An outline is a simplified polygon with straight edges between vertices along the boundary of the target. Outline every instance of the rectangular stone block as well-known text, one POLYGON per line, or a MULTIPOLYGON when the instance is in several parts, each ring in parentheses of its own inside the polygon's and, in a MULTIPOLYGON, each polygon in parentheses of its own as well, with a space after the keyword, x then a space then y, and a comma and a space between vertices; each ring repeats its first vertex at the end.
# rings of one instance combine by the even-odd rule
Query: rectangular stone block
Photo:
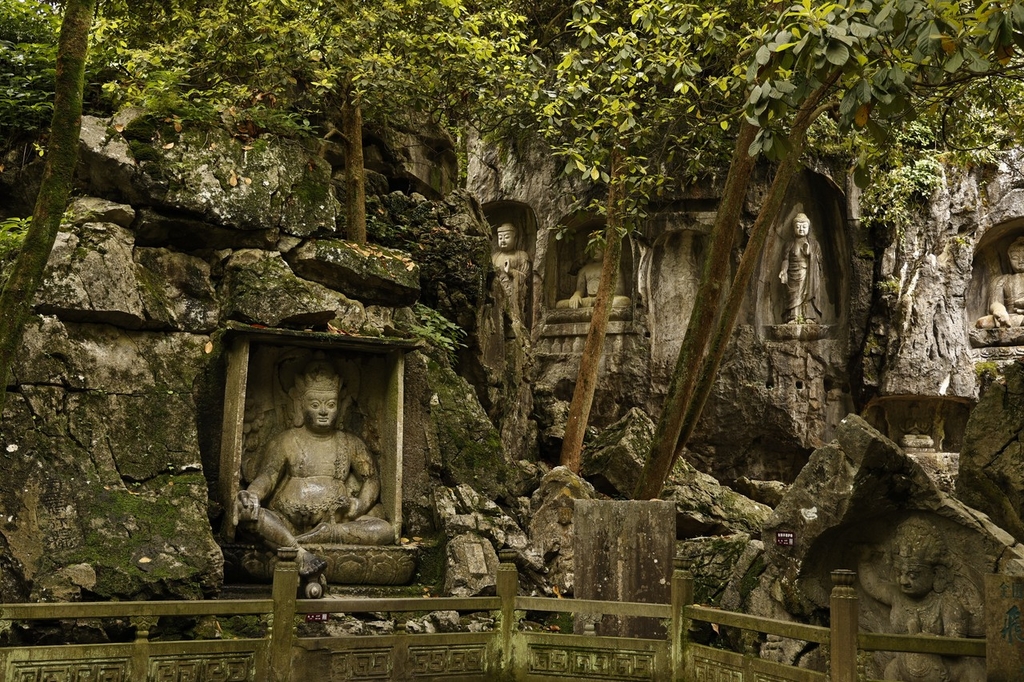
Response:
MULTIPOLYGON (((676 536, 676 518, 675 505, 669 501, 576 500, 574 517, 574 596, 579 599, 670 604, 672 562, 676 536)), ((655 618, 606 616, 594 625, 598 635, 653 638, 665 638, 665 627, 655 618)), ((589 617, 577 616, 575 626, 576 634, 582 634, 589 617)))

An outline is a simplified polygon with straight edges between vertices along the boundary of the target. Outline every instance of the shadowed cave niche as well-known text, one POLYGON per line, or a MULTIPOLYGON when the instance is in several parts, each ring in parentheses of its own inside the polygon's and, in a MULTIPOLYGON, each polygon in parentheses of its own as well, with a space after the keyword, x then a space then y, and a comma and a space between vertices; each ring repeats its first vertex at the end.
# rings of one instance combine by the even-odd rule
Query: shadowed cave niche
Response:
POLYGON ((864 419, 904 450, 906 454, 919 463, 944 492, 953 492, 959 465, 959 454, 971 408, 970 404, 964 400, 936 397, 904 396, 890 396, 876 399, 864 409, 864 419))

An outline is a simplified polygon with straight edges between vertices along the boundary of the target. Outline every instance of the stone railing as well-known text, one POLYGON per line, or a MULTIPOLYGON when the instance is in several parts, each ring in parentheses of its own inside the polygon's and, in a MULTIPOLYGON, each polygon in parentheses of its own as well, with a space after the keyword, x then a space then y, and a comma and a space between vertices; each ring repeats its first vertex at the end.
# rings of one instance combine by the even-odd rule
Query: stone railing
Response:
POLYGON ((672 604, 659 604, 561 599, 517 595, 518 573, 511 555, 503 553, 494 597, 448 598, 355 598, 297 599, 299 579, 293 556, 283 553, 275 571, 272 599, 239 600, 22 604, 0 604, 0 632, 10 627, 10 621, 125 618, 136 628, 135 641, 121 644, 38 646, 0 649, 0 672, 4 679, 22 682, 72 679, 125 680, 360 680, 454 679, 463 680, 667 680, 726 679, 741 682, 760 679, 847 682, 858 681, 858 652, 891 651, 961 656, 985 656, 984 640, 857 633, 858 605, 853 572, 834 571, 830 628, 757 617, 693 605, 693 576, 679 565, 672 571, 672 604), (296 635, 296 618, 313 614, 370 613, 410 614, 438 611, 493 612, 497 623, 492 631, 409 634, 401 616, 395 633, 386 635, 305 637, 296 635), (816 644, 828 650, 829 673, 807 670, 689 642, 690 627, 695 622, 713 623, 816 644), (657 618, 667 623, 666 639, 604 637, 590 628, 582 635, 519 629, 523 611, 657 618), (269 626, 266 637, 191 641, 150 641, 149 632, 160 617, 240 616, 260 616, 269 626))

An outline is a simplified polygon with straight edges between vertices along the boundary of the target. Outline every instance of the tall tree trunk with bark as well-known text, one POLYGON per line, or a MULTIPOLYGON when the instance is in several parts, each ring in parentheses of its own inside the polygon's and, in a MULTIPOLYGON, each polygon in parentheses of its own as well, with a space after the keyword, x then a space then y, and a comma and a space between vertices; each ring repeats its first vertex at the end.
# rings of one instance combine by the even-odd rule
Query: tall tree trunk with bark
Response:
POLYGON ((796 117, 788 137, 790 152, 779 166, 769 194, 760 211, 724 304, 720 306, 728 272, 733 238, 739 225, 739 213, 755 160, 746 152, 757 131, 754 126, 744 122, 739 134, 714 229, 711 249, 706 260, 693 311, 655 434, 653 446, 634 492, 634 499, 650 499, 659 497, 673 465, 693 430, 709 394, 735 324, 745 291, 771 228, 778 216, 790 182, 799 165, 808 127, 823 109, 817 107, 839 75, 835 74, 806 99, 796 117), (721 314, 716 325, 715 317, 721 306, 721 314))
POLYGON ((741 125, 712 233, 710 248, 704 262, 701 277, 687 329, 670 382, 660 418, 655 431, 652 450, 646 461, 634 494, 634 499, 651 499, 659 496, 674 462, 675 445, 682 427, 682 422, 696 386, 698 369, 711 335, 728 279, 730 258, 749 179, 755 164, 755 158, 750 156, 748 149, 756 136, 757 128, 744 121, 741 125))
POLYGON ((346 142, 346 235, 349 240, 361 244, 366 242, 365 181, 362 133, 363 128, 361 107, 350 84, 346 89, 342 115, 343 123, 343 135, 346 142))
POLYGON ((8 376, 36 293, 42 281, 44 271, 68 202, 78 158, 85 66, 88 50, 88 40, 97 0, 66 0, 57 51, 54 107, 44 169, 31 223, 9 279, 0 296, 0 414, 5 401, 8 376))
POLYGON ((612 148, 610 166, 610 181, 607 200, 607 219, 605 233, 605 249, 602 261, 601 276, 587 336, 580 361, 580 365, 567 420, 560 457, 560 464, 579 474, 583 441, 595 393, 599 367, 617 281, 622 248, 621 211, 622 188, 621 151, 617 146, 612 148))

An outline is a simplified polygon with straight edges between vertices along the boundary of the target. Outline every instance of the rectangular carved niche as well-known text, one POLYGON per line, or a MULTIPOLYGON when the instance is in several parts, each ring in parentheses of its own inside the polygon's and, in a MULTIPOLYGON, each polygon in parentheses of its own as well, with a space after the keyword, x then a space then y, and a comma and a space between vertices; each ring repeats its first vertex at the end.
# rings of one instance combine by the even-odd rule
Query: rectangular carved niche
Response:
MULTIPOLYGON (((321 333, 260 329, 233 324, 226 338, 229 345, 222 434, 219 485, 220 497, 225 509, 230 510, 247 474, 251 475, 268 440, 285 429, 296 426, 292 395, 295 379, 314 358, 324 359, 334 368, 341 380, 338 420, 341 428, 363 440, 376 460, 380 482, 380 501, 398 539, 401 535, 402 517, 401 500, 404 354, 415 347, 415 342, 355 337, 321 333)), ((234 532, 229 511, 225 515, 224 536, 230 538, 234 532)))

